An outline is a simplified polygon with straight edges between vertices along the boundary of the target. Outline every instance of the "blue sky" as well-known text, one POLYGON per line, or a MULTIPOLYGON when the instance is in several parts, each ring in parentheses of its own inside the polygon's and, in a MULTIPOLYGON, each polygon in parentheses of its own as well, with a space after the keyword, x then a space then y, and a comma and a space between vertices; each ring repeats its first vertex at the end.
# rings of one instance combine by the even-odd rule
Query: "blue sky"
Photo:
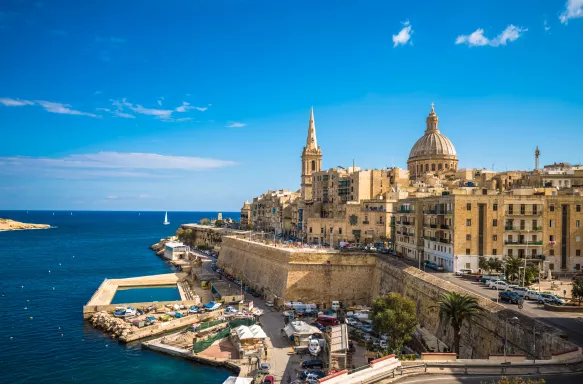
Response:
POLYGON ((75 209, 238 210, 243 201, 268 189, 300 187, 300 153, 305 142, 310 106, 314 106, 318 139, 323 151, 324 168, 355 163, 362 168, 405 167, 409 149, 423 133, 431 102, 435 102, 442 132, 454 142, 462 167, 485 167, 497 170, 533 168, 533 148, 540 145, 542 163, 582 162, 583 82, 583 0, 402 2, 384 1, 253 1, 249 0, 159 1, 46 1, 5 0, 0 3, 0 209, 75 209))

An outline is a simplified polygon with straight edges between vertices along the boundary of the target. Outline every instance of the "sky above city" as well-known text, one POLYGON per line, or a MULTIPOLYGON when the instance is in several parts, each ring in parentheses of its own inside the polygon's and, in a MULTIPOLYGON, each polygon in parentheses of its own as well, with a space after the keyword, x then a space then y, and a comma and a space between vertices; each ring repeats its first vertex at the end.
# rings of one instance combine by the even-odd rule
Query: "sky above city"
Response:
POLYGON ((300 181, 300 154, 306 139, 310 107, 314 107, 318 142, 323 152, 323 169, 355 164, 362 168, 406 167, 409 150, 425 130, 425 119, 434 101, 441 130, 455 145, 461 168, 486 168, 498 171, 534 168, 534 148, 539 145, 542 163, 582 163, 583 125, 583 0, 465 1, 438 2, 261 0, 123 1, 2 0, 0 4, 0 209, 131 210, 239 210, 243 202, 269 189, 298 189, 300 181))

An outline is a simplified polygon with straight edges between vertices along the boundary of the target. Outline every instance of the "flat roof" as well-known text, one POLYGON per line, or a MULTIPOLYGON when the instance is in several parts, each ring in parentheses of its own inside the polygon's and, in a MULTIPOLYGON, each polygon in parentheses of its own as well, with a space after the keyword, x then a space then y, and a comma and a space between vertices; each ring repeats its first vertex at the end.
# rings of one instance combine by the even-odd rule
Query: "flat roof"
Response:
POLYGON ((164 245, 166 246, 174 248, 175 247, 185 246, 186 245, 181 242, 168 242, 164 245))
POLYGON ((332 353, 337 352, 343 352, 348 350, 348 335, 347 328, 346 324, 341 324, 336 326, 331 327, 330 340, 330 350, 332 353))

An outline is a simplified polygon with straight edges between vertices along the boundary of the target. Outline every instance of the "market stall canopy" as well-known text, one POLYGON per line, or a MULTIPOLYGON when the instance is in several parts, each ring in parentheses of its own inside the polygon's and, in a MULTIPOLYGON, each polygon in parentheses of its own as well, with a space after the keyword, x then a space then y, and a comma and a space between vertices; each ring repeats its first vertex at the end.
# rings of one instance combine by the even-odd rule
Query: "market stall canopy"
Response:
POLYGON ((238 337, 240 340, 249 339, 253 339, 254 337, 253 333, 250 331, 249 327, 243 325, 236 328, 235 329, 236 332, 238 337))
POLYGON ((244 378, 242 377, 230 376, 222 383, 225 384, 250 384, 253 382, 253 378, 244 378))
POLYGON ((268 337, 260 326, 255 324, 249 327, 249 331, 252 333, 254 338, 259 339, 264 339, 268 337))

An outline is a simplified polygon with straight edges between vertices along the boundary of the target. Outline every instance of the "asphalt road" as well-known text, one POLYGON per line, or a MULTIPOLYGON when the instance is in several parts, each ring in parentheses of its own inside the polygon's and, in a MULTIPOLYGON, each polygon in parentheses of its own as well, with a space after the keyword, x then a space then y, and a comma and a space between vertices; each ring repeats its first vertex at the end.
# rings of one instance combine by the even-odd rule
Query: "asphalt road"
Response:
MULTIPOLYGON (((452 375, 447 375, 428 374, 409 377, 394 381, 393 383, 404 384, 452 384, 456 383, 471 384, 488 384, 495 382, 501 378, 501 376, 478 376, 474 375, 470 376, 452 375)), ((547 384, 566 384, 583 383, 583 373, 579 373, 569 374, 565 373, 558 375, 544 375, 536 376, 526 375, 520 377, 534 379, 544 379, 547 384)))

